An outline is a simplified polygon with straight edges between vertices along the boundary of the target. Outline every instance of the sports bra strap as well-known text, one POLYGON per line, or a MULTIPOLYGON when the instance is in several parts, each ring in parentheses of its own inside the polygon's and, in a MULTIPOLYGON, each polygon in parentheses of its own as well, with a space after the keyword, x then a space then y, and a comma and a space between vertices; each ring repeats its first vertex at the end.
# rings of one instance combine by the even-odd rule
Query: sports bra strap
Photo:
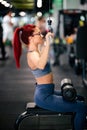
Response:
POLYGON ((34 52, 36 50, 29 50, 26 52, 34 52))

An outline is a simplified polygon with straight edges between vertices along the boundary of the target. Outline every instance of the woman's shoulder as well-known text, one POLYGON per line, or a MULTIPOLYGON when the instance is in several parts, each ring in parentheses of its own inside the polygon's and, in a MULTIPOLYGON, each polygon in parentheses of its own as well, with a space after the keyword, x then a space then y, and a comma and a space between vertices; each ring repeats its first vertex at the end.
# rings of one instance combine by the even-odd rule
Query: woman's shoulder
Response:
POLYGON ((40 56, 39 52, 35 51, 33 51, 29 52, 31 51, 27 52, 27 58, 34 60, 36 60, 39 56, 40 58, 40 56))

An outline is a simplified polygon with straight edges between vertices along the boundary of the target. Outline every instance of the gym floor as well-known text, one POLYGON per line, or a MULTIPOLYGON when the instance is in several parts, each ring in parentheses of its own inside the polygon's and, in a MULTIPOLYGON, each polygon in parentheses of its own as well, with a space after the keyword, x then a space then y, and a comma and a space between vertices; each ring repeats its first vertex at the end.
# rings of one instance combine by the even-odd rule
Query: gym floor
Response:
MULTIPOLYGON (((8 60, 4 61, 0 61, 0 130, 14 130, 14 125, 16 118, 17 120, 18 115, 25 111, 26 104, 29 102, 33 102, 34 87, 35 81, 33 76, 29 70, 26 60, 26 50, 23 51, 23 54, 21 58, 21 69, 17 70, 15 64, 15 62, 13 56, 13 52, 12 48, 6 48, 9 54, 10 54, 10 58, 8 60)), ((22 123, 20 127, 20 130, 70 130, 71 128, 71 123, 70 121, 71 117, 69 116, 53 116, 49 115, 51 116, 34 117, 25 119, 22 123)), ((78 93, 85 97, 87 104, 87 88, 83 86, 82 81, 82 77, 81 75, 77 76, 75 73, 74 69, 70 67, 68 61, 68 57, 67 53, 65 53, 60 56, 60 65, 58 66, 52 67, 53 72, 54 76, 55 89, 60 89, 61 87, 60 83, 63 78, 69 78, 72 80, 73 84, 76 89, 78 93)), ((86 130, 87 130, 87 124, 86 122, 85 129, 86 130)))

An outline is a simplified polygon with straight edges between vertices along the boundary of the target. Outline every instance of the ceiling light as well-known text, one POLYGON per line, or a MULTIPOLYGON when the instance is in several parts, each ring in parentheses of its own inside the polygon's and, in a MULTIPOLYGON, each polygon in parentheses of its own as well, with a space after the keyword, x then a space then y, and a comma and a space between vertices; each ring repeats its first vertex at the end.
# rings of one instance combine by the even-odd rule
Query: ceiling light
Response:
POLYGON ((1 2, 4 6, 7 2, 5 1, 1 1, 1 2))
POLYGON ((1 3, 3 0, 0 0, 1 3))
POLYGON ((23 11, 18 14, 21 16, 25 16, 27 14, 23 11))
POLYGON ((39 17, 42 16, 42 12, 37 12, 37 16, 39 17))
POLYGON ((42 0, 37 0, 37 7, 40 8, 42 7, 42 0))
POLYGON ((14 7, 12 6, 14 5, 10 5, 10 8, 14 7))
POLYGON ((7 3, 6 2, 5 7, 10 7, 10 5, 11 4, 7 3))

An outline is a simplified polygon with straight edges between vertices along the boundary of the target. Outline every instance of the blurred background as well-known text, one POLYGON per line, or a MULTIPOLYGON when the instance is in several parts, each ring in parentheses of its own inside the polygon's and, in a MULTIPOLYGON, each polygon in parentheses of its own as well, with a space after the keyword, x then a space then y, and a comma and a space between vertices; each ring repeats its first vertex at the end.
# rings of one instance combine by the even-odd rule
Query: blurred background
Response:
MULTIPOLYGON (((27 51, 25 46, 23 46, 23 54, 21 58, 21 66, 20 70, 17 70, 16 67, 13 54, 12 39, 14 31, 16 27, 20 27, 27 24, 31 24, 42 25, 38 24, 39 18, 44 17, 42 24, 43 27, 44 25, 46 30, 50 29, 49 28, 48 20, 51 19, 52 23, 51 22, 51 27, 54 33, 54 39, 51 41, 49 57, 52 68, 54 75, 55 89, 61 89, 61 80, 65 78, 71 78, 74 87, 78 93, 85 97, 85 101, 87 104, 87 75, 86 77, 87 69, 87 0, 0 0, 0 130, 14 130, 14 124, 19 114, 25 111, 26 104, 29 102, 33 102, 34 85, 35 81, 33 76, 30 71, 27 65, 26 56, 27 51), (9 10, 11 12, 10 18, 10 25, 8 25, 7 18, 9 10), (5 39, 7 32, 9 35, 9 37, 5 39), (78 31, 81 27, 83 31, 78 31)), ((36 117, 30 119, 26 119, 23 123, 20 128, 22 130, 67 130, 71 129, 70 116, 60 116, 62 117, 56 116, 50 118, 50 116, 45 116, 40 118, 40 125, 41 126, 37 127, 38 118, 36 117)), ((86 121, 85 129, 87 130, 87 123, 86 121)))

